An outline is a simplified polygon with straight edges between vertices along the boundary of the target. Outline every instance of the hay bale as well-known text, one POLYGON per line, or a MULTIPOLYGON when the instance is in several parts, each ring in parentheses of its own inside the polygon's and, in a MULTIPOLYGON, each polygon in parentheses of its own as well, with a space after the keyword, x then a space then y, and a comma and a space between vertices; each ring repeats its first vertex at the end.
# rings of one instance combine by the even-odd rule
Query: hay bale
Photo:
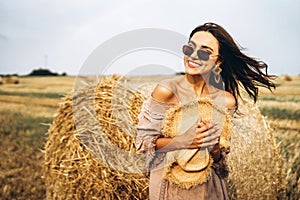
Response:
MULTIPOLYGON (((97 85, 88 86, 68 95, 61 103, 56 117, 48 132, 49 136, 45 148, 45 179, 47 191, 47 199, 148 199, 148 184, 149 178, 145 172, 144 157, 135 153, 135 126, 137 122, 137 116, 140 111, 142 102, 146 99, 153 87, 133 89, 127 86, 127 81, 124 77, 116 76, 101 77, 97 85)), ((244 117, 232 119, 233 126, 231 136, 231 151, 229 155, 228 162, 231 172, 227 182, 228 190, 231 199, 269 199, 276 198, 276 192, 279 187, 280 177, 278 173, 278 165, 279 161, 271 130, 257 108, 249 104, 239 105, 244 117)))
POLYGON ((285 75, 284 78, 285 81, 292 81, 293 80, 291 76, 287 75, 285 75))
POLYGON ((47 199, 148 199, 148 178, 145 174, 144 157, 135 155, 134 136, 134 122, 129 118, 130 114, 125 110, 131 110, 131 115, 136 115, 140 111, 129 107, 130 99, 139 99, 139 93, 135 93, 130 89, 124 87, 123 81, 122 77, 114 76, 110 77, 103 77, 100 81, 97 86, 91 86, 72 94, 68 95, 61 104, 56 118, 49 130, 49 137, 45 149, 45 179, 47 191, 47 199), (124 121, 115 122, 122 119, 124 121))
POLYGON ((6 79, 6 83, 11 84, 19 84, 19 80, 17 76, 8 76, 6 79))
POLYGON ((230 199, 276 199, 278 193, 281 188, 281 178, 279 166, 280 164, 280 159, 272 132, 265 118, 261 114, 258 108, 247 102, 242 103, 244 104, 239 105, 239 109, 242 115, 232 119, 231 150, 227 160, 230 169, 230 173, 227 182, 230 199))

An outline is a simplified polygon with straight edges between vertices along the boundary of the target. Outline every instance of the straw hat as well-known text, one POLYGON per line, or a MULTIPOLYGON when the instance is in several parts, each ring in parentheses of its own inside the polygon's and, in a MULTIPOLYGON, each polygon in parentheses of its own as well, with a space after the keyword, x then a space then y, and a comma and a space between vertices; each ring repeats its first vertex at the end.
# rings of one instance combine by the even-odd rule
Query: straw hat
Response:
MULTIPOLYGON (((230 126, 230 118, 225 109, 215 104, 210 100, 206 98, 202 98, 182 105, 178 105, 168 111, 165 118, 162 134, 166 137, 173 137, 182 134, 187 130, 198 120, 200 116, 205 120, 212 121, 217 121, 222 129, 220 140, 220 147, 229 148, 230 126)), ((211 167, 213 160, 207 148, 202 148, 198 149, 187 149, 172 151, 167 153, 166 156, 164 172, 164 178, 177 185, 184 188, 189 188, 205 182, 210 178, 211 172, 211 167)))

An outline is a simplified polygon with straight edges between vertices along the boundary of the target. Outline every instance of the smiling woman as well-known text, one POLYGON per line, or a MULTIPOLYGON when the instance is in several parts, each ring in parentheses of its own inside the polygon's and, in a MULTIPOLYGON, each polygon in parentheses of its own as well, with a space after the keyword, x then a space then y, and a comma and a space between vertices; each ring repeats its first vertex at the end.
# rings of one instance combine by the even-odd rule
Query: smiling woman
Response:
POLYGON ((230 120, 224 122, 214 110, 213 105, 209 108, 202 108, 203 104, 208 101, 217 106, 227 114, 233 117, 238 108, 239 82, 255 102, 258 95, 258 85, 270 89, 275 87, 271 76, 261 70, 268 68, 266 64, 249 57, 242 53, 232 38, 225 29, 215 23, 207 23, 195 28, 190 35, 188 44, 183 46, 185 75, 160 82, 154 89, 150 98, 144 102, 139 118, 136 142, 138 152, 146 154, 148 167, 150 172, 150 199, 228 199, 224 180, 228 175, 229 171, 226 161, 227 154, 229 153, 230 141, 224 139, 224 135, 230 135, 229 130, 223 128, 229 126, 230 120), (164 128, 166 119, 175 108, 181 112, 181 118, 173 115, 175 127, 187 127, 179 135, 171 131, 167 133, 163 130, 173 130, 164 128), (199 102, 199 106, 196 106, 194 110, 198 108, 200 113, 190 110, 189 113, 184 113, 185 107, 192 102, 199 102), (169 176, 171 170, 180 168, 180 173, 175 180, 169 176), (187 166, 195 166, 192 171, 187 170, 187 166), (203 155, 195 160, 194 156, 203 155), (192 176, 201 178, 194 180, 192 176), (189 120, 183 120, 185 115, 189 120), (182 166, 182 160, 187 162, 182 166), (210 117, 205 114, 211 112, 210 117))

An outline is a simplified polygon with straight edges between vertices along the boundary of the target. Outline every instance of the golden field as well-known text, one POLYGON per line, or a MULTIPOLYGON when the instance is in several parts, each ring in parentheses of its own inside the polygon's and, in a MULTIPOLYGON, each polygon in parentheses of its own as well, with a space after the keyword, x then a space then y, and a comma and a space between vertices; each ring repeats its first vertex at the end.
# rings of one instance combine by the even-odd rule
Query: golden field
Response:
MULTIPOLYGON (((53 120, 59 105, 63 97, 73 89, 75 77, 21 77, 19 84, 5 84, 0 85, 0 153, 3 161, 0 165, 0 199, 46 199, 46 193, 45 182, 43 177, 44 155, 43 151, 47 136, 47 131, 53 120)), ((300 199, 300 123, 300 76, 292 76, 291 80, 283 76, 277 78, 278 88, 272 93, 262 88, 258 105, 264 116, 265 115, 274 130, 274 134, 279 151, 282 160, 281 167, 283 179, 282 184, 282 188, 279 195, 281 199, 300 199)), ((147 81, 156 81, 165 77, 151 77, 147 80, 137 77, 130 80, 134 82, 147 81)))

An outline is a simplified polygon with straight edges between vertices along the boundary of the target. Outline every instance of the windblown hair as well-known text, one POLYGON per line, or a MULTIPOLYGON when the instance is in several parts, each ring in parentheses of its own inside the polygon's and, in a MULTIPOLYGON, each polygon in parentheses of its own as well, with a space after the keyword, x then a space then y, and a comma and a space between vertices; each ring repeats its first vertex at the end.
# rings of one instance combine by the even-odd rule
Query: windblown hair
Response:
POLYGON ((258 97, 258 86, 267 88, 271 91, 277 87, 273 81, 276 76, 272 75, 268 75, 267 71, 268 65, 262 61, 252 58, 248 56, 241 52, 242 48, 238 46, 228 32, 222 27, 217 24, 213 23, 206 23, 195 28, 191 33, 189 40, 197 32, 202 31, 206 31, 210 33, 218 40, 219 44, 219 60, 222 61, 221 65, 219 66, 222 70, 221 74, 224 84, 225 90, 231 93, 234 97, 237 103, 239 95, 241 97, 238 85, 241 84, 251 98, 256 102, 258 97))

